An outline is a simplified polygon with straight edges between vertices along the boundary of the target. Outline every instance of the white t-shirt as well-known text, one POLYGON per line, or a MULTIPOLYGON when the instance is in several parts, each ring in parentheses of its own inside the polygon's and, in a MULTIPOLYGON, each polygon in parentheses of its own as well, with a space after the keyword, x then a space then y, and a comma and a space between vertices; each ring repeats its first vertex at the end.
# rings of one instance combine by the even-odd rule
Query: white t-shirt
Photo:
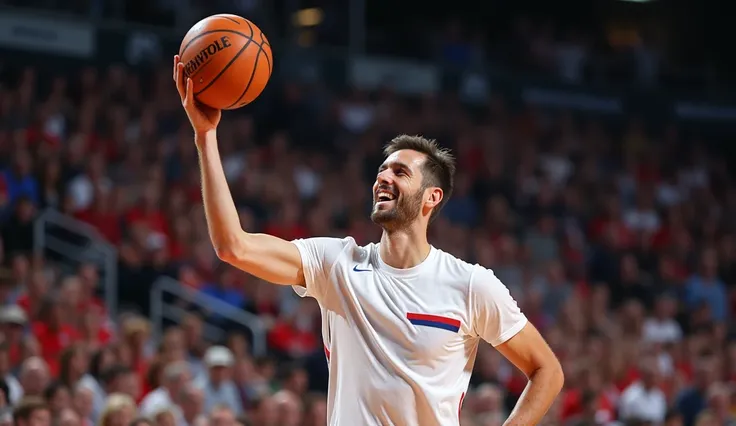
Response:
POLYGON ((664 421, 667 410, 667 402, 664 394, 659 388, 645 389, 641 382, 635 382, 624 390, 619 401, 619 411, 621 419, 626 420, 640 420, 652 422, 658 424, 664 421))
POLYGON ((481 339, 495 346, 502 344, 519 332, 528 322, 507 290, 490 270, 464 262, 433 247, 427 259, 411 269, 394 269, 381 260, 377 243, 361 247, 351 238, 312 238, 293 241, 301 254, 306 287, 294 286, 300 296, 312 296, 319 302, 322 314, 322 334, 329 366, 328 425, 405 426, 459 425, 459 410, 470 380, 478 345, 481 339))

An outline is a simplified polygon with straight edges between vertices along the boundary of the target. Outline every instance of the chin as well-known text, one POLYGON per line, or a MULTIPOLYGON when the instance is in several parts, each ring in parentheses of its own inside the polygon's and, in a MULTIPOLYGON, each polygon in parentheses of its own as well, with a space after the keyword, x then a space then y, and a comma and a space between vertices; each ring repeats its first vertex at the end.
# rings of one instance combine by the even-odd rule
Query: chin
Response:
POLYGON ((393 209, 389 210, 383 210, 376 208, 372 212, 370 217, 373 222, 377 224, 385 227, 385 226, 390 224, 396 220, 396 215, 393 209))

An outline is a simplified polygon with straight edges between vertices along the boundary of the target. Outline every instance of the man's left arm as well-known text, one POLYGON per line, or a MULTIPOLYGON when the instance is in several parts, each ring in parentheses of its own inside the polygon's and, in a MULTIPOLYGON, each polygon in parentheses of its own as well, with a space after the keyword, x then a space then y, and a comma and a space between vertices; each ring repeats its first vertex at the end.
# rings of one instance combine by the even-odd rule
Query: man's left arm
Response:
POLYGON ((470 301, 474 331, 480 337, 493 346, 513 364, 526 375, 529 381, 516 406, 503 426, 532 426, 537 424, 544 416, 561 390, 564 380, 562 369, 558 360, 536 328, 528 321, 507 289, 490 270, 477 265, 470 283, 470 301))
POLYGON ((521 331, 504 343, 496 346, 497 350, 515 366, 525 374, 529 381, 504 426, 525 426, 536 425, 544 416, 561 390, 564 382, 564 377, 561 365, 551 349, 535 327, 531 323, 527 323, 521 331))

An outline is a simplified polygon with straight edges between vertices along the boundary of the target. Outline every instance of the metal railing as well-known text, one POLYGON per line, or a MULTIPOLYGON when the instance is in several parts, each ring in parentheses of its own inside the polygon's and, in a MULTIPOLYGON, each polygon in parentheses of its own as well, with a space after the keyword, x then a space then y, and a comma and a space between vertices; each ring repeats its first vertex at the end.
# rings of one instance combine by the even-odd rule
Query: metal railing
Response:
POLYGON ((81 264, 92 263, 98 267, 103 288, 105 302, 111 317, 116 318, 118 302, 117 275, 117 264, 118 256, 116 248, 105 240, 94 227, 52 209, 46 209, 36 219, 34 225, 34 253, 52 259, 62 267, 74 272, 81 264))
MULTIPOLYGON (((166 296, 171 295, 181 300, 195 305, 205 311, 215 312, 219 316, 247 328, 252 333, 252 351, 255 356, 261 356, 266 354, 266 337, 267 329, 262 319, 255 315, 237 308, 212 296, 196 291, 189 291, 185 285, 170 277, 162 276, 155 281, 151 290, 151 303, 150 318, 153 323, 153 333, 158 339, 162 335, 166 319, 177 322, 181 322, 188 311, 172 303, 167 302, 166 296)), ((203 332, 207 339, 215 342, 224 340, 227 336, 227 332, 221 327, 205 321, 203 332)))

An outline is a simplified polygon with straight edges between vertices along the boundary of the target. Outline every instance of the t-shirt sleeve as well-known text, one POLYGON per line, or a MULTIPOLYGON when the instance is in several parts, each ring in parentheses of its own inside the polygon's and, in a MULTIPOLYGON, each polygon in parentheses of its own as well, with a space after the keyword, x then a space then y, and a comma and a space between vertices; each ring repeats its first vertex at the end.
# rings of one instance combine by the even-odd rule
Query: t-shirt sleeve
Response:
POLYGON ((329 277, 333 267, 342 253, 350 242, 350 238, 342 239, 322 237, 312 238, 294 240, 293 242, 298 249, 301 257, 303 273, 305 278, 305 286, 292 286, 295 292, 301 297, 311 296, 319 301, 323 299, 330 283, 329 277))
POLYGON ((470 305, 473 330, 476 335, 495 347, 505 342, 521 331, 527 323, 527 319, 520 309, 507 288, 495 275, 492 271, 477 265, 471 278, 470 289, 470 305))

